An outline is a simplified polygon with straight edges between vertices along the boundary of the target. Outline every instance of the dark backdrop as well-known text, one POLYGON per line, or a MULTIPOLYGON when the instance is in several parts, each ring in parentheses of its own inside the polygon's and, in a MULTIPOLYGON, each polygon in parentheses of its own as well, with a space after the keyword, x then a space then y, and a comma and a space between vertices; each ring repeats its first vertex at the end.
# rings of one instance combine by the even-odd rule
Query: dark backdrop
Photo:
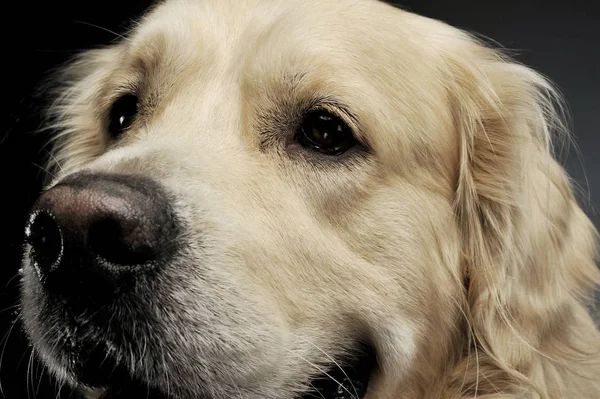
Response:
MULTIPOLYGON (((0 199, 0 311, 0 349, 2 353, 0 376, 4 398, 55 398, 57 391, 53 382, 43 375, 41 366, 30 358, 31 353, 18 323, 11 329, 18 310, 15 306, 18 290, 18 271, 24 222, 29 208, 40 191, 40 165, 45 154, 43 147, 44 135, 31 135, 39 126, 39 107, 43 98, 34 91, 46 71, 58 65, 79 50, 110 42, 117 36, 109 31, 122 32, 130 20, 140 14, 150 2, 139 0, 67 1, 62 0, 51 2, 22 2, 4 6, 1 14, 0 84, 3 103, 0 113, 0 199)), ((396 2, 409 10, 446 21, 454 25, 486 36, 515 51, 519 60, 539 70, 557 83, 567 99, 572 117, 571 123, 580 154, 572 150, 564 161, 579 187, 580 197, 585 209, 597 225, 600 220, 594 210, 594 201, 600 200, 600 140, 597 127, 600 108, 600 17, 593 1, 551 5, 549 1, 489 2, 474 0, 443 0, 419 1, 408 0, 396 2)), ((64 389, 61 398, 69 397, 70 393, 64 389)))

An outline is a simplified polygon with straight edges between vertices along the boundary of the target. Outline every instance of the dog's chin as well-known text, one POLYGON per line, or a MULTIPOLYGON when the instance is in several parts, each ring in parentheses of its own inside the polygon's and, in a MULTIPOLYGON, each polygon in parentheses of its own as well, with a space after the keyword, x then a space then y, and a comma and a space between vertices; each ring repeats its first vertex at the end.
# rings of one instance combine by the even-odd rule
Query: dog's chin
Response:
MULTIPOLYGON (((126 366, 118 363, 101 349, 103 345, 96 345, 89 351, 77 357, 78 359, 71 362, 73 367, 71 371, 82 385, 93 389, 97 394, 97 399, 123 399, 128 398, 173 399, 180 396, 169 391, 175 387, 159 386, 152 381, 147 381, 134 376, 126 366)), ((360 344, 343 359, 338 359, 332 367, 323 371, 308 384, 310 390, 298 397, 291 393, 289 399, 295 398, 308 399, 312 398, 337 399, 361 399, 366 395, 370 379, 375 371, 377 364, 376 353, 370 345, 360 344)), ((203 395, 197 392, 194 397, 201 399, 211 399, 210 395, 203 395)), ((207 392, 214 389, 206 389, 207 392)))
MULTIPOLYGON (((376 350, 370 344, 358 342, 350 348, 345 346, 338 351, 347 355, 333 358, 324 358, 332 367, 318 367, 320 374, 309 381, 299 376, 297 380, 284 382, 284 386, 296 388, 285 393, 283 386, 277 387, 244 386, 234 387, 202 386, 202 376, 197 376, 196 380, 187 385, 178 386, 177 381, 181 381, 181 370, 173 369, 160 361, 160 356, 152 356, 156 348, 139 346, 146 341, 143 334, 135 334, 127 323, 120 324, 119 320, 138 320, 137 327, 138 332, 153 323, 152 316, 142 304, 150 301, 141 294, 134 302, 126 294, 110 306, 93 307, 93 312, 88 311, 84 301, 68 301, 50 296, 36 296, 38 290, 32 289, 24 294, 26 312, 25 323, 29 332, 46 331, 43 335, 30 336, 39 351, 46 354, 46 362, 65 380, 75 384, 96 398, 155 398, 176 399, 193 397, 200 399, 219 399, 230 396, 226 392, 243 392, 235 398, 248 398, 307 399, 311 398, 332 399, 361 399, 366 396, 370 380, 377 368, 376 350), (309 390, 300 394, 296 389, 300 386, 306 386, 309 390), (44 309, 44 312, 31 312, 26 309, 44 309), (271 392, 270 394, 257 396, 256 392, 271 392), (280 389, 277 394, 272 394, 274 389, 280 389)), ((202 364, 210 368, 210 359, 203 359, 202 364)))
POLYGON ((117 366, 114 371, 109 383, 105 384, 100 388, 93 391, 98 392, 97 399, 111 399, 137 398, 160 399, 170 399, 171 397, 169 393, 164 392, 150 383, 136 378, 132 378, 130 374, 123 367, 117 366))
POLYGON ((134 377, 127 366, 119 362, 114 354, 108 347, 107 343, 91 343, 79 342, 73 346, 71 350, 64 354, 68 360, 68 372, 79 385, 97 393, 96 397, 101 398, 133 398, 137 397, 160 398, 166 398, 170 396, 164 394, 149 381, 145 381, 134 377))
POLYGON ((99 392, 98 399, 115 399, 136 398, 159 399, 169 399, 173 397, 168 392, 164 392, 160 389, 147 382, 133 378, 124 370, 118 370, 118 367, 115 371, 115 373, 120 376, 115 376, 108 385, 98 390, 99 392))

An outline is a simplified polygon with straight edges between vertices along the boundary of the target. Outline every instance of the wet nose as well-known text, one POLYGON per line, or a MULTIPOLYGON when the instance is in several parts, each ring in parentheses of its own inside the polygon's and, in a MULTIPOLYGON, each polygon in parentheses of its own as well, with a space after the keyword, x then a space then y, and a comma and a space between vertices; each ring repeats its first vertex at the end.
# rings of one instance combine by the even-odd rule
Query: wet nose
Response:
POLYGON ((32 210, 26 230, 26 241, 31 247, 31 260, 43 285, 64 295, 74 293, 97 297, 114 295, 143 275, 151 274, 166 263, 176 250, 179 227, 168 196, 160 184, 146 177, 138 175, 94 174, 71 175, 42 194, 32 210))

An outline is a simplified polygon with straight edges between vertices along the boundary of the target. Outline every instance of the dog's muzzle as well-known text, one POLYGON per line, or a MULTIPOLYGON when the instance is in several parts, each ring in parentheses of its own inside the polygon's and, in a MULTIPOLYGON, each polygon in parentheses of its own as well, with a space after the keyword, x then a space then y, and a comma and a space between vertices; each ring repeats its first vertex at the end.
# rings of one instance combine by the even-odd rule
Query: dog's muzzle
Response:
MULTIPOLYGON (((172 398, 151 380, 140 380, 123 357, 140 339, 131 325, 142 330, 152 323, 147 307, 161 277, 181 251, 181 225, 171 205, 174 201, 158 183, 144 176, 135 175, 78 173, 67 177, 42 194, 34 206, 26 230, 26 239, 31 248, 29 258, 38 277, 32 276, 41 298, 36 305, 44 328, 52 328, 57 356, 66 360, 62 364, 84 386, 102 388, 101 399, 148 397, 164 399, 172 398)), ((300 398, 359 399, 365 396, 370 378, 377 364, 375 352, 369 345, 362 345, 310 382, 312 389, 300 398)))

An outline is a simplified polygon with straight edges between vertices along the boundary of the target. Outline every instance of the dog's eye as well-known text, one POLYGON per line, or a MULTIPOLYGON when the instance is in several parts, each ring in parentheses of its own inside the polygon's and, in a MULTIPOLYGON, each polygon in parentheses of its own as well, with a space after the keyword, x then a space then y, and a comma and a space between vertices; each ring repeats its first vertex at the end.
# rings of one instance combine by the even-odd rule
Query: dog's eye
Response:
POLYGON ((328 155, 339 155, 345 152, 358 143, 353 134, 352 129, 338 117, 324 110, 316 110, 310 112, 304 117, 296 134, 296 140, 303 146, 328 155))
POLYGON ((138 97, 132 94, 126 94, 117 99, 112 106, 110 111, 108 131, 113 138, 117 137, 131 126, 138 112, 138 97))

